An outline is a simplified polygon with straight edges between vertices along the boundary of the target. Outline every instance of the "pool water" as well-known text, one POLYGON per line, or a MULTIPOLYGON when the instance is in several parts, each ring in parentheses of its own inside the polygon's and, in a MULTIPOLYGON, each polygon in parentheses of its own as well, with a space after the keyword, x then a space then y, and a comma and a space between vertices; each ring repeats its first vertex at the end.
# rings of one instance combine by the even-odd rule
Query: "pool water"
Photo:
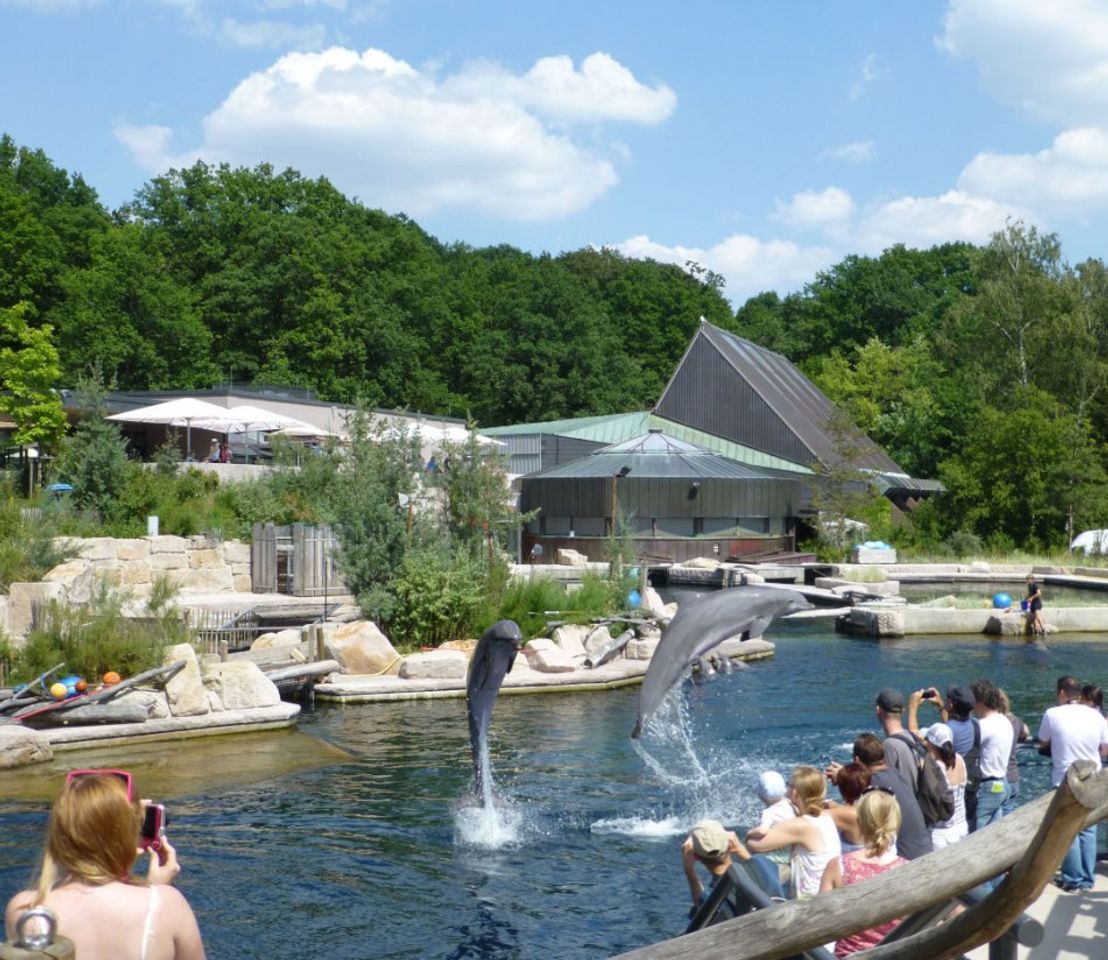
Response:
MULTIPOLYGON (((464 701, 456 700, 323 707, 301 722, 301 730, 350 753, 326 765, 244 780, 212 773, 207 787, 197 787, 197 769, 173 769, 174 746, 162 747, 161 762, 119 750, 114 761, 132 765, 141 781, 148 770, 169 810, 171 834, 184 865, 179 884, 198 913, 209 957, 241 960, 325 955, 331 958, 513 958, 603 958, 681 933, 689 898, 680 867, 679 842, 695 820, 712 815, 731 825, 749 825, 758 815, 752 785, 760 771, 849 758, 851 740, 861 730, 875 728, 872 704, 877 689, 891 684, 907 690, 988 676, 1008 690, 1017 713, 1035 730, 1060 674, 1073 673, 1087 681, 1108 680, 1108 645, 1083 636, 1051 637, 1048 651, 980 638, 924 638, 878 643, 838 636, 827 623, 774 624, 768 636, 778 644, 776 657, 732 674, 684 684, 677 708, 636 747, 628 738, 636 717, 637 688, 603 693, 500 697, 491 724, 492 763, 499 799, 495 821, 473 809, 464 701)), ((42 839, 47 805, 34 799, 0 801, 0 894, 5 898, 27 882, 42 839)), ((1048 788, 1050 767, 1031 748, 1019 751, 1025 798, 1048 788)), ((239 738, 219 739, 223 751, 233 757, 239 738)), ((30 774, 8 770, 3 780, 30 774)))

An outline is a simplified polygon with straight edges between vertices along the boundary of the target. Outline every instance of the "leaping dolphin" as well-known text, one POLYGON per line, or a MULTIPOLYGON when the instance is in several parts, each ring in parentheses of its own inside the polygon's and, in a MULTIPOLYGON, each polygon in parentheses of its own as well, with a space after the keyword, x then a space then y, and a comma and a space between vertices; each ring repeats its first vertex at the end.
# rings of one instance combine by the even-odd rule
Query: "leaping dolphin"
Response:
POLYGON ((746 638, 756 638, 762 634, 774 618, 810 608, 811 604, 797 591, 772 587, 736 586, 683 605, 665 629, 648 667, 640 693, 638 720, 631 735, 634 739, 640 736, 647 720, 670 690, 694 661, 727 638, 742 634, 746 638))
POLYGON ((481 635, 469 664, 466 689, 468 722, 475 775, 475 785, 478 796, 487 804, 491 793, 491 779, 487 771, 488 761, 487 735, 490 717, 504 678, 511 670, 522 641, 522 633, 517 623, 510 620, 499 620, 481 635))

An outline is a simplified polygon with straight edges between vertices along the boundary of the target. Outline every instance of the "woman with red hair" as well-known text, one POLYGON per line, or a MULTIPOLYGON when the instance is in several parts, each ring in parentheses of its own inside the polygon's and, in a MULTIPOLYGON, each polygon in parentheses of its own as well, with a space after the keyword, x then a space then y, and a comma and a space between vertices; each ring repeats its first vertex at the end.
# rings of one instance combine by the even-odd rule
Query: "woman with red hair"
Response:
POLYGON ((171 885, 180 869, 173 846, 163 837, 148 849, 149 865, 146 880, 136 878, 131 871, 140 853, 138 844, 143 817, 143 803, 136 799, 131 774, 117 770, 84 770, 71 772, 51 811, 47 839, 36 889, 24 891, 11 898, 5 914, 7 938, 12 941, 19 916, 33 907, 47 907, 57 919, 57 933, 73 941, 79 960, 204 960, 205 955, 197 920, 183 895, 171 885))

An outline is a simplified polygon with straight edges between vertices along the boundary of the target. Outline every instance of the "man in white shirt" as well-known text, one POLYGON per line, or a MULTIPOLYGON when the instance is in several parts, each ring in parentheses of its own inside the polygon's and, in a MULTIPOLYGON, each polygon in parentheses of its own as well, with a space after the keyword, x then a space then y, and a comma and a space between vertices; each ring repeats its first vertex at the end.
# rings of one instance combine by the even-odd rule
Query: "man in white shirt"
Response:
MULTIPOLYGON (((1057 704, 1045 712, 1038 733, 1041 752, 1049 752, 1052 762, 1052 785, 1058 787, 1074 760, 1085 759, 1100 762, 1108 753, 1108 722, 1099 711, 1081 702, 1081 684, 1075 677, 1063 676, 1057 682, 1057 704)), ((1096 825, 1085 829, 1078 834, 1062 862, 1060 880, 1055 882, 1066 891, 1079 891, 1091 889, 1095 878, 1096 848, 1096 825)))
POLYGON ((980 729, 980 780, 977 795, 977 806, 975 822, 971 829, 981 829, 1002 817, 1002 806, 1008 795, 1007 769, 1014 736, 1012 725, 1002 711, 1003 705, 998 688, 988 680, 982 679, 973 683, 972 687, 976 702, 974 710, 980 729))

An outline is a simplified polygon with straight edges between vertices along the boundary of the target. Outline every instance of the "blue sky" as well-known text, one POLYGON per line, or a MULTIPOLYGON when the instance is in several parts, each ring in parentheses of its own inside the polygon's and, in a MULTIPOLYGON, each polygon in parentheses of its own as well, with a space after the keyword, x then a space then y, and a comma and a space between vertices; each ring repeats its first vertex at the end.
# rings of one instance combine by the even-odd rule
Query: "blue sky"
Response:
POLYGON ((0 129, 85 176, 111 208, 124 203, 152 176, 197 159, 251 165, 263 161, 330 178, 349 197, 411 216, 440 239, 559 252, 593 243, 679 263, 692 259, 722 274, 734 302, 763 289, 793 290, 848 253, 876 254, 895 241, 922 247, 954 238, 983 243, 1010 215, 1059 233, 1070 261, 1101 255, 1108 208, 1108 4, 1102 0, 772 0, 556 0, 0 0, 0 129))

